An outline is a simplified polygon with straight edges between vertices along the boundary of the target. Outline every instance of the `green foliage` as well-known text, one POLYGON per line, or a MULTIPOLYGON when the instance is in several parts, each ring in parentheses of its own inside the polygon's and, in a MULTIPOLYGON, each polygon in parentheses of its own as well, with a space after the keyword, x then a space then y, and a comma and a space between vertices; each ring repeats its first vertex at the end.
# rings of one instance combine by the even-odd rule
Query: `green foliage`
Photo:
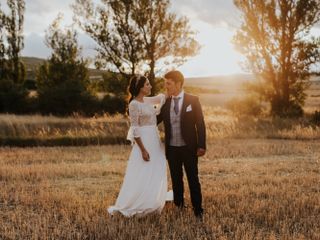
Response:
POLYGON ((106 112, 111 114, 120 113, 125 113, 126 111, 127 106, 127 102, 125 98, 122 96, 118 96, 106 95, 101 102, 101 108, 102 112, 106 112))
POLYGON ((109 93, 116 94, 114 95, 122 96, 127 95, 127 90, 129 83, 129 76, 126 76, 115 73, 109 73, 103 75, 103 82, 104 90, 109 93))
POLYGON ((39 93, 39 106, 42 112, 46 114, 63 115, 69 115, 76 112, 84 115, 88 115, 92 114, 92 107, 90 103, 94 103, 94 99, 84 88, 82 84, 78 81, 66 81, 66 82, 43 89, 39 93))
POLYGON ((320 19, 320 0, 297 0, 262 1, 258 0, 234 0, 235 4, 243 15, 243 22, 234 39, 234 41, 239 51, 243 53, 247 59, 245 69, 252 72, 256 75, 259 82, 252 84, 250 91, 258 94, 266 101, 270 103, 271 109, 271 114, 286 117, 301 116, 302 110, 306 96, 305 91, 309 85, 309 78, 312 72, 311 70, 312 66, 320 61, 320 38, 312 38, 308 37, 311 27, 315 25, 320 19))
POLYGON ((7 0, 7 6, 9 10, 7 15, 1 8, 1 3, 0 6, 0 112, 21 113, 25 112, 27 93, 22 84, 25 77, 25 68, 19 57, 21 51, 23 47, 23 28, 25 4, 24 0, 7 0))
POLYGON ((87 65, 86 61, 79 57, 80 49, 78 45, 76 32, 72 30, 61 31, 59 28, 60 15, 53 23, 47 32, 46 39, 46 43, 53 51, 52 55, 47 62, 40 66, 37 77, 39 106, 43 113, 50 113, 60 115, 70 114, 74 112, 81 112, 85 114, 90 109, 90 105, 94 100, 87 88, 89 79, 87 65))
POLYGON ((23 32, 24 15, 25 7, 25 0, 8 0, 7 5, 9 10, 9 14, 5 14, 2 10, 0 4, 0 79, 9 79, 16 84, 20 84, 24 81, 25 75, 25 68, 23 64, 20 60, 20 53, 24 46, 23 39, 24 41, 23 32))
POLYGON ((91 0, 77 0, 73 7, 77 21, 80 26, 97 44, 96 68, 108 68, 112 71, 117 71, 125 76, 128 75, 133 75, 141 66, 143 58, 142 54, 143 52, 142 40, 133 24, 131 20, 132 10, 131 5, 131 1, 124 0, 116 1, 104 1, 102 5, 95 7, 91 0))
POLYGON ((101 5, 95 7, 92 0, 77 0, 73 6, 75 17, 80 26, 98 45, 97 49, 96 64, 99 67, 108 68, 114 71, 118 71, 126 79, 134 74, 142 71, 143 67, 148 66, 147 72, 150 81, 153 87, 153 93, 157 90, 155 82, 155 74, 157 63, 162 59, 167 65, 174 66, 180 65, 185 61, 187 57, 197 54, 199 49, 199 45, 194 38, 194 32, 190 30, 187 18, 179 18, 173 13, 169 12, 169 0, 148 1, 142 0, 114 0, 102 1, 101 5))
POLYGON ((31 79, 26 79, 23 83, 23 87, 27 90, 37 90, 37 82, 35 80, 31 79))
POLYGON ((27 93, 24 88, 20 85, 14 83, 13 81, 5 79, 1 79, 0 82, 0 112, 13 113, 24 113, 26 110, 26 99, 27 93))
POLYGON ((318 125, 320 125, 320 111, 315 111, 313 115, 312 116, 312 122, 318 125))
POLYGON ((194 38, 195 32, 190 29, 189 22, 186 17, 178 17, 176 14, 169 11, 170 4, 170 0, 158 0, 154 1, 136 0, 132 1, 133 15, 133 20, 136 24, 143 39, 143 46, 145 59, 149 67, 148 74, 150 82, 153 87, 152 93, 155 93, 156 89, 155 84, 155 75, 157 64, 161 59, 167 66, 179 66, 183 64, 188 57, 196 55, 199 52, 200 46, 194 38))
POLYGON ((164 79, 161 77, 157 77, 155 78, 154 93, 163 92, 167 91, 165 90, 164 79))

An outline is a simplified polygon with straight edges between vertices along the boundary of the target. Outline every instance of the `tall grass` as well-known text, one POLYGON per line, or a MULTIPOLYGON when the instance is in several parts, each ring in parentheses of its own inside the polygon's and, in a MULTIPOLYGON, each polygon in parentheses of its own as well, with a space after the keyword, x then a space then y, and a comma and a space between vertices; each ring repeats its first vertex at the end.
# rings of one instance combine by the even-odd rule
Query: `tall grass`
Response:
POLYGON ((2 114, 0 117, 0 136, 3 137, 46 137, 69 136, 77 136, 84 137, 89 136, 110 135, 118 133, 120 130, 120 134, 126 130, 127 122, 121 114, 111 116, 107 115, 97 118, 85 118, 77 116, 73 117, 63 118, 52 116, 30 115, 23 116, 7 114, 2 114))
POLYGON ((109 116, 107 115, 96 118, 85 118, 77 116, 74 117, 62 118, 52 116, 48 117, 37 115, 28 116, 6 115, 0 115, 0 144, 5 145, 27 146, 48 145, 79 145, 102 144, 124 143, 128 127, 128 121, 124 116, 120 115, 109 116))
MULTIPOLYGON (((126 143, 126 136, 129 126, 128 116, 120 115, 112 116, 104 116, 93 118, 85 118, 77 116, 67 118, 47 117, 38 115, 30 116, 4 115, 0 115, 0 144, 5 145, 31 146, 38 145, 78 145, 105 144, 126 143)), ((320 127, 313 125, 306 119, 291 120, 287 119, 258 118, 250 117, 241 117, 235 116, 227 110, 219 107, 204 107, 204 111, 208 140, 227 138, 272 138, 295 139, 307 139, 314 140, 320 138, 320 127)), ((160 125, 161 131, 164 127, 160 125)))

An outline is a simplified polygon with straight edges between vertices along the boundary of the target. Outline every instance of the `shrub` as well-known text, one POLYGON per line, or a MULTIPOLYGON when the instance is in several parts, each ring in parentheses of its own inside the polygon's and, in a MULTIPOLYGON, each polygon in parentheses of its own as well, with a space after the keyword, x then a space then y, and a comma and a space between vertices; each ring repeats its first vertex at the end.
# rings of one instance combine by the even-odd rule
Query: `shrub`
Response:
POLYGON ((2 79, 0 81, 0 112, 15 113, 24 113, 25 111, 27 95, 27 91, 20 85, 16 84, 13 81, 2 79))
POLYGON ((258 116, 262 114, 264 109, 264 108, 261 102, 257 97, 253 96, 249 96, 241 99, 239 98, 234 98, 229 101, 226 106, 229 109, 236 115, 239 116, 245 115, 254 116, 258 116))
POLYGON ((320 111, 315 111, 313 115, 312 116, 312 122, 315 124, 320 125, 320 111))
POLYGON ((104 113, 105 112, 112 114, 119 113, 124 113, 126 112, 127 102, 125 98, 121 96, 117 96, 107 95, 101 100, 101 109, 104 113))
POLYGON ((89 94, 83 87, 81 83, 77 81, 66 81, 66 82, 53 86, 50 88, 41 89, 38 96, 39 102, 39 107, 42 113, 48 114, 61 115, 69 115, 75 112, 81 113, 85 115, 91 115, 93 110, 92 105, 96 105, 94 97, 89 94))

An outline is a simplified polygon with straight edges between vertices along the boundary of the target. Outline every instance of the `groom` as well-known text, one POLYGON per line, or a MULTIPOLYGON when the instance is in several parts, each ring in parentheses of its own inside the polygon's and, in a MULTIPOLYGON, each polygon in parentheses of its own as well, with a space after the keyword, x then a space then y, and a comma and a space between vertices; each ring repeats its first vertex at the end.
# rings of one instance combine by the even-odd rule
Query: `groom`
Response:
POLYGON ((185 93, 183 89, 184 77, 182 73, 178 71, 170 71, 164 75, 165 87, 169 97, 164 104, 158 117, 158 124, 163 121, 165 130, 165 147, 171 176, 174 195, 174 204, 182 209, 184 206, 183 167, 184 167, 188 181, 193 209, 195 216, 202 219, 203 214, 201 188, 198 175, 198 157, 203 156, 206 151, 206 135, 204 119, 200 103, 198 97, 185 93))

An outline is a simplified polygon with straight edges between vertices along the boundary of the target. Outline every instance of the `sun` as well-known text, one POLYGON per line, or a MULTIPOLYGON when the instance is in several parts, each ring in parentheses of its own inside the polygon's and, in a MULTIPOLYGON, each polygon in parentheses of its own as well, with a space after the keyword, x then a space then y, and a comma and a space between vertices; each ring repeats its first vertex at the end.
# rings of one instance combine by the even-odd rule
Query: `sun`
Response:
POLYGON ((242 55, 235 50, 234 46, 231 41, 236 31, 231 29, 226 26, 215 27, 206 23, 198 21, 199 22, 193 22, 193 26, 198 32, 196 39, 202 46, 200 53, 196 56, 191 59, 180 68, 188 77, 208 76, 217 75, 226 75, 240 73, 244 73, 239 64, 244 59, 242 55))

